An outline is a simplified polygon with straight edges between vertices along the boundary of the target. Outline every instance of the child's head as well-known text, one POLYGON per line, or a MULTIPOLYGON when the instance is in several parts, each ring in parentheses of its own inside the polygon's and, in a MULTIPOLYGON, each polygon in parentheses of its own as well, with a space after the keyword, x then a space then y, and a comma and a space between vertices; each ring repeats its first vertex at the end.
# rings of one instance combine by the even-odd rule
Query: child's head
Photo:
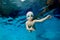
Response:
POLYGON ((34 15, 32 11, 28 11, 30 12, 27 12, 26 16, 27 18, 27 20, 33 20, 33 17, 34 15))

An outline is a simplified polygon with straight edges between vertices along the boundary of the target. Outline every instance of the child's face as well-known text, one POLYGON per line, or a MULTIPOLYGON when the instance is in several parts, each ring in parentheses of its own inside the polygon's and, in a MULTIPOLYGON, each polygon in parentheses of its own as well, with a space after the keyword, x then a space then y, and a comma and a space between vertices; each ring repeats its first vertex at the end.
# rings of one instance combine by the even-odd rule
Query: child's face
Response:
POLYGON ((33 21, 33 15, 34 17, 33 12, 29 11, 31 12, 28 12, 26 16, 27 16, 27 20, 31 21, 32 19, 33 21))
POLYGON ((33 16, 32 18, 31 16, 26 19, 30 21, 33 20, 33 16))
POLYGON ((33 20, 33 17, 31 17, 27 20, 31 20, 29 21, 33 20))

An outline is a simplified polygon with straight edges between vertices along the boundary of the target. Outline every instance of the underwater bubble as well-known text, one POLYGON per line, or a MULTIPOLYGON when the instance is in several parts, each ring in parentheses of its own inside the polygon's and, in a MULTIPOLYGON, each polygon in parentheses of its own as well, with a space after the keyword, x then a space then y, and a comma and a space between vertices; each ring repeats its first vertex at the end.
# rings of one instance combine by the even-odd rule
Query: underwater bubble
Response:
POLYGON ((25 0, 21 0, 21 2, 27 1, 25 0))

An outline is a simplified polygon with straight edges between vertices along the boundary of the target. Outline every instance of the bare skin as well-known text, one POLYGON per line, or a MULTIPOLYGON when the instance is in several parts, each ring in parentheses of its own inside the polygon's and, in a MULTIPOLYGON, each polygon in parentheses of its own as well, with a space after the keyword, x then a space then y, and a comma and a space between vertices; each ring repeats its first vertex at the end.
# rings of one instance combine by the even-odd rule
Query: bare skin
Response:
POLYGON ((29 17, 31 18, 27 21, 26 22, 26 29, 30 32, 31 31, 35 31, 35 28, 34 30, 33 25, 37 22, 42 22, 52 17, 49 15, 44 18, 37 20, 32 20, 32 17, 29 17), (28 27, 31 26, 30 28, 28 27))

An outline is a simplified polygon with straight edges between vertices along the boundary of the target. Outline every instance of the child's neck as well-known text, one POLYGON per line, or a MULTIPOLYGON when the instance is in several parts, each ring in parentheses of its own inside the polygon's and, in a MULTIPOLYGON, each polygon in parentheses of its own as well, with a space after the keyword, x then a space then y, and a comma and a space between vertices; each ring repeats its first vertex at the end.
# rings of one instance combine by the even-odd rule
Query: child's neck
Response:
POLYGON ((32 21, 34 20, 27 20, 31 22, 32 21))

